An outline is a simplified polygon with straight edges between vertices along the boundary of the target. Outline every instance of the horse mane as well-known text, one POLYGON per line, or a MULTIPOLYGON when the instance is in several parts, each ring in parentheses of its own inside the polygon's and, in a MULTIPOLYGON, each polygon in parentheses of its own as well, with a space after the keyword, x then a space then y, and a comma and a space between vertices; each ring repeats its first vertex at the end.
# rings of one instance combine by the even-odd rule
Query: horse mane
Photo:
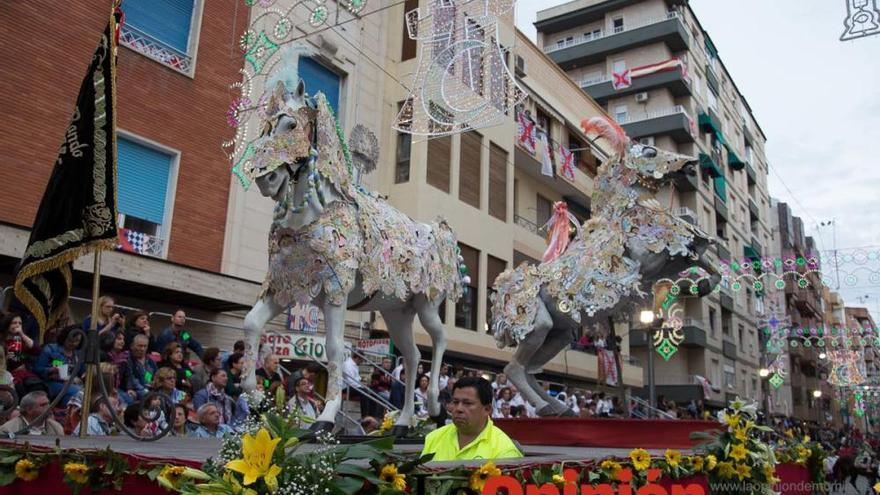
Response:
POLYGON ((616 153, 623 155, 630 140, 623 128, 616 122, 607 117, 595 117, 588 119, 582 119, 581 126, 585 134, 595 133, 600 137, 604 138, 609 142, 616 153))
POLYGON ((351 161, 346 142, 325 95, 319 92, 313 96, 317 106, 317 149, 318 155, 317 166, 318 172, 331 182, 341 194, 350 197, 354 196, 354 179, 351 161))

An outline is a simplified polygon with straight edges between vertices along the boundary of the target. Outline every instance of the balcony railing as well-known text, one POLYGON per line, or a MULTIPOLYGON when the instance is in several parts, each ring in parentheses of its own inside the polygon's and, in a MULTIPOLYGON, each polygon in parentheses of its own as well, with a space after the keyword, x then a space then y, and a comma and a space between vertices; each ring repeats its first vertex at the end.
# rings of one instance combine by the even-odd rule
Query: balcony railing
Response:
POLYGON ((634 116, 628 114, 624 117, 618 120, 618 123, 622 124, 626 124, 663 117, 676 114, 683 114, 689 118, 691 117, 682 105, 673 105, 675 106, 655 110, 644 115, 634 116))
POLYGON ((165 240, 159 237, 127 229, 119 229, 119 234, 117 250, 155 257, 163 257, 165 240))
POLYGON ((542 236, 543 229, 539 226, 533 221, 526 218, 518 215, 514 215, 515 224, 535 234, 535 235, 542 236))
POLYGON ((120 40, 120 44, 128 47, 156 61, 188 75, 192 74, 192 57, 176 49, 138 29, 131 24, 125 23, 121 29, 120 40))
POLYGON ((544 47, 545 53, 550 53, 559 50, 605 38, 614 36, 647 26, 663 22, 672 19, 680 18, 679 13, 675 11, 671 11, 662 17, 649 19, 638 24, 626 25, 620 28, 615 28, 611 33, 595 35, 594 34, 573 36, 571 40, 566 40, 559 43, 554 43, 544 47))
POLYGON ((699 220, 696 213, 688 207, 680 207, 675 210, 675 216, 684 218, 695 226, 699 226, 699 220), (687 220, 688 216, 691 220, 687 220))

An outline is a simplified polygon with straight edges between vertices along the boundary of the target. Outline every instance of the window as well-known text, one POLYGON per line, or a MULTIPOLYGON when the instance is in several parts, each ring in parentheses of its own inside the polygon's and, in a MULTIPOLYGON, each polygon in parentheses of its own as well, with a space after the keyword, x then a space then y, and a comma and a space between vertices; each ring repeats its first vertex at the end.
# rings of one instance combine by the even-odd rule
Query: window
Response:
POLYGON ((427 183, 447 193, 450 191, 450 178, 451 140, 451 136, 432 137, 428 141, 427 174, 427 183))
POLYGON ((747 161, 747 162, 752 163, 753 157, 753 150, 751 146, 746 144, 745 149, 745 157, 747 161))
POLYGON ((120 225, 133 234, 143 234, 134 239, 122 239, 129 241, 122 244, 124 250, 156 256, 162 256, 168 230, 166 210, 172 169, 179 156, 161 150, 120 135, 117 142, 118 154, 118 208, 120 216, 120 225))
POLYGON ((709 310, 709 320, 710 334, 712 338, 717 338, 717 332, 716 321, 717 315, 715 309, 711 308, 709 310))
POLYGON ((466 286, 465 292, 456 304, 455 311, 455 325, 458 327, 471 330, 477 330, 477 308, 479 280, 479 251, 466 245, 459 243, 462 258, 464 259, 463 263, 467 267, 469 276, 471 280, 470 284, 466 286))
POLYGON ((724 372, 725 386, 729 389, 735 389, 735 370, 733 366, 725 364, 724 367, 724 372))
POLYGON ((602 29, 600 28, 594 28, 594 29, 586 31, 584 34, 584 39, 585 41, 589 41, 595 39, 601 38, 602 34, 602 29))
POLYGON ((536 202, 536 209, 537 211, 536 222, 539 229, 550 220, 552 212, 552 203, 553 202, 537 193, 536 202))
POLYGON ((701 91, 701 78, 699 74, 695 71, 693 75, 692 82, 692 87, 694 95, 702 96, 701 91))
POLYGON ((620 74, 626 70, 626 63, 625 59, 617 59, 619 60, 614 60, 612 64, 612 72, 620 74))
POLYGON ((620 123, 624 123, 628 121, 628 107, 625 105, 619 105, 615 107, 614 116, 616 121, 620 123))
POLYGON ((752 293, 751 289, 747 289, 746 292, 746 298, 747 310, 750 314, 753 313, 753 300, 752 293))
POLYGON ((419 3, 418 0, 405 0, 404 5, 403 34, 401 53, 401 61, 405 61, 416 57, 417 53, 417 42, 409 36, 407 27, 406 14, 411 11, 418 8, 419 3))
POLYGON ((622 16, 621 17, 617 17, 613 19, 612 20, 612 32, 616 34, 624 31, 624 20, 622 16))
MULTIPOLYGON (((395 163, 395 183, 404 183, 409 181, 410 177, 410 168, 412 135, 408 133, 398 132, 397 135, 395 163)), ((400 102, 398 105, 398 114, 401 109, 406 102, 400 102)))
POLYGON ((707 97, 708 107, 712 110, 717 110, 717 96, 714 91, 710 87, 707 93, 707 97))
POLYGON ((478 209, 480 208, 481 181, 481 154, 482 134, 472 131, 461 134, 459 169, 459 199, 464 202, 478 209))
POLYGON ((740 348, 744 348, 745 347, 744 334, 744 328, 742 325, 738 325, 738 344, 740 348))
POLYGON ((489 214, 494 217, 505 222, 507 221, 506 210, 506 196, 507 188, 506 184, 507 176, 507 168, 508 154, 504 149, 491 142, 489 157, 489 214))
POLYGON ((455 34, 456 4, 449 2, 437 2, 434 6, 432 12, 435 32, 451 33, 447 36, 439 37, 432 42, 436 45, 433 51, 433 55, 434 61, 442 65, 448 65, 448 70, 449 74, 454 74, 454 69, 455 65, 451 59, 446 59, 449 55, 444 53, 447 48, 456 43, 455 34), (441 55, 444 59, 440 59, 441 55))
POLYGON ((120 37, 120 42, 154 60, 187 74, 192 74, 192 63, 196 47, 194 31, 199 27, 193 23, 201 9, 201 4, 193 0, 128 0, 125 4, 125 20, 120 37))
POLYGON ((711 375, 712 373, 711 381, 714 386, 721 386, 721 372, 722 368, 718 359, 713 358, 711 361, 712 366, 711 367, 711 375))
MULTIPOLYGON (((486 297, 486 321, 487 323, 491 321, 491 306, 490 295, 494 292, 492 288, 496 279, 507 267, 507 263, 505 260, 489 255, 487 257, 487 277, 485 285, 487 290, 486 297)), ((491 329, 489 329, 489 333, 491 333, 491 329)))
POLYGON ((305 84, 305 89, 308 94, 313 95, 320 91, 326 96, 328 103, 338 118, 340 115, 339 101, 340 95, 340 85, 341 79, 339 75, 329 69, 319 62, 309 57, 300 57, 298 63, 298 74, 305 84))

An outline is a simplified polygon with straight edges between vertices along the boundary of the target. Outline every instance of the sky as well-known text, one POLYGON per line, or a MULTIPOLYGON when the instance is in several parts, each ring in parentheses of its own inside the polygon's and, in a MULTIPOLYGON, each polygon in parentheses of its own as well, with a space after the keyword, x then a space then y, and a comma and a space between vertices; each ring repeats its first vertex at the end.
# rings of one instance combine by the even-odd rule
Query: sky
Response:
MULTIPOLYGON (((842 254, 858 254, 855 248, 874 253, 880 252, 880 84, 880 34, 841 43, 847 0, 691 0, 690 4, 701 24, 711 37, 725 66, 752 109, 754 115, 767 138, 766 153, 771 168, 768 181, 771 196, 789 204, 795 214, 803 219, 807 234, 815 237, 820 249, 830 250, 838 248, 840 275, 854 273, 853 286, 841 281, 841 291, 847 304, 867 306, 880 321, 880 257, 862 265, 842 260, 842 254), (859 304, 856 297, 868 295, 867 302, 859 304), (836 224, 822 227, 818 223, 832 220, 836 224), (869 270, 877 271, 877 276, 869 280, 869 270)), ((516 23, 534 42, 536 11, 565 3, 560 1, 517 0, 516 23)))

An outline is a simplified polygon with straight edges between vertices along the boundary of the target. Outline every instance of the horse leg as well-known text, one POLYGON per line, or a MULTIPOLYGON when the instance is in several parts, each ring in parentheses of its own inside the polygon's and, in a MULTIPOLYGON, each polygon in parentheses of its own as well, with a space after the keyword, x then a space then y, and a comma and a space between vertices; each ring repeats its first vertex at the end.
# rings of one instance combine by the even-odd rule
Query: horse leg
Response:
POLYGON ((420 359, 420 352, 415 344, 412 326, 415 315, 408 305, 399 309, 379 311, 387 324, 392 341, 404 357, 405 383, 405 400, 392 432, 396 436, 404 436, 410 427, 414 411, 414 393, 417 376, 418 363, 420 359))
POLYGON ((534 406, 538 412, 550 404, 536 391, 530 386, 526 370, 526 366, 531 360, 533 356, 544 344, 545 340, 553 325, 552 318, 543 301, 538 301, 538 307, 535 319, 535 325, 532 331, 518 344, 511 360, 505 367, 504 371, 508 378, 517 388, 526 400, 534 406))
POLYGON ((344 341, 343 336, 344 328, 345 306, 325 300, 323 308, 326 336, 326 348, 329 374, 327 391, 324 411, 316 419, 310 428, 313 431, 331 431, 334 425, 337 414, 341 408, 342 403, 341 390, 343 358, 344 354, 344 341))
POLYGON ((430 382, 428 392, 428 413, 433 418, 438 418, 441 413, 441 407, 439 401, 439 376, 443 358, 446 348, 446 340, 445 329, 439 315, 439 309, 442 299, 432 302, 424 295, 416 295, 414 305, 417 310, 420 322, 432 339, 433 351, 430 375, 430 382))
POLYGON ((535 381, 534 375, 540 371, 543 366, 571 344, 571 333, 566 329, 551 329, 543 344, 534 354, 529 362, 526 366, 526 373, 534 382, 530 380, 530 384, 540 390, 539 393, 553 406, 548 412, 555 411, 555 414, 559 414, 565 416, 574 416, 572 409, 554 398, 551 402, 549 394, 535 381), (556 407, 554 401, 560 404, 563 407, 556 407))
POLYGON ((269 294, 265 294, 252 308, 247 314, 244 320, 245 346, 245 355, 247 366, 241 381, 243 391, 251 392, 256 389, 256 380, 255 373, 259 357, 258 353, 261 336, 265 325, 285 309, 277 304, 269 294))

